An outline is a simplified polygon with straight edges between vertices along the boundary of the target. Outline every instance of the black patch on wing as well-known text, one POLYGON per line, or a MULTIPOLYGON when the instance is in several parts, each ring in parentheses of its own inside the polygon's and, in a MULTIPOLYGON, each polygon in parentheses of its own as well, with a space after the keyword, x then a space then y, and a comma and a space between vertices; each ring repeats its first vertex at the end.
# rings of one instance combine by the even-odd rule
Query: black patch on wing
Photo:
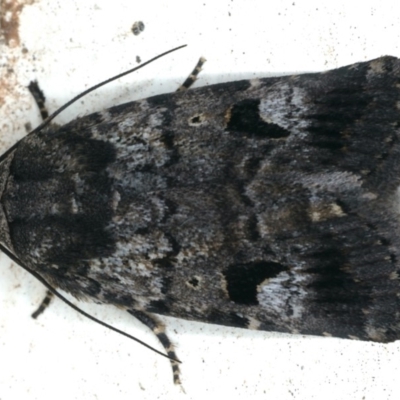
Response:
POLYGON ((211 323, 222 325, 237 327, 242 328, 248 328, 248 318, 239 316, 235 313, 231 312, 224 312, 220 310, 213 309, 206 317, 207 321, 211 323))
POLYGON ((290 132, 276 124, 265 122, 260 116, 260 112, 259 107, 260 103, 260 99, 245 99, 234 105, 232 107, 230 111, 230 117, 227 125, 226 130, 236 133, 241 133, 251 137, 254 137, 262 139, 277 139, 286 137, 290 135, 290 132))
POLYGON ((236 303, 246 305, 258 305, 257 294, 257 288, 260 283, 267 279, 276 277, 280 273, 289 269, 285 266, 276 262, 264 261, 260 261, 246 264, 235 264, 230 266, 223 272, 226 279, 228 293, 231 300, 236 303))

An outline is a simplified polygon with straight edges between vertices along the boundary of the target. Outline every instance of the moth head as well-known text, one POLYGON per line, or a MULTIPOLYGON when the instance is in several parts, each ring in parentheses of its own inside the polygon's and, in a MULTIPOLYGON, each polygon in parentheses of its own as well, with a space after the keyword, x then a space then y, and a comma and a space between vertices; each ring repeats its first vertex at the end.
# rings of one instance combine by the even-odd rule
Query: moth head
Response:
POLYGON ((1 200, 4 190, 6 186, 9 175, 11 161, 13 160, 14 151, 7 154, 5 157, 3 156, 0 162, 0 243, 4 246, 14 254, 14 250, 12 244, 10 236, 8 221, 1 200))

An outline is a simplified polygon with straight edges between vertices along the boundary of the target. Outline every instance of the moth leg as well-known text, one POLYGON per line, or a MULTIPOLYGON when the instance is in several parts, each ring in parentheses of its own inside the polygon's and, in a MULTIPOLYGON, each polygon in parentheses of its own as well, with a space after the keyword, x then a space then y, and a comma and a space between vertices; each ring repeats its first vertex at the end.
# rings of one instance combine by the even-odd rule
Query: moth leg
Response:
POLYGON ((45 97, 37 82, 38 81, 33 81, 29 84, 28 88, 32 95, 39 109, 42 119, 45 120, 48 116, 49 115, 45 105, 45 97))
POLYGON ((154 316, 142 311, 132 309, 128 310, 128 312, 149 328, 150 328, 157 337, 163 346, 168 356, 175 360, 170 359, 173 375, 173 379, 175 384, 180 384, 180 376, 179 365, 177 361, 177 356, 175 352, 174 347, 165 332, 165 326, 154 316))
POLYGON ((184 82, 177 90, 177 92, 182 91, 189 89, 196 80, 198 75, 200 72, 204 63, 207 61, 204 57, 201 57, 193 70, 189 76, 184 82))
POLYGON ((42 314, 49 305, 51 301, 54 296, 53 293, 48 290, 47 290, 44 298, 39 306, 34 313, 31 314, 31 317, 35 319, 41 314, 42 314))

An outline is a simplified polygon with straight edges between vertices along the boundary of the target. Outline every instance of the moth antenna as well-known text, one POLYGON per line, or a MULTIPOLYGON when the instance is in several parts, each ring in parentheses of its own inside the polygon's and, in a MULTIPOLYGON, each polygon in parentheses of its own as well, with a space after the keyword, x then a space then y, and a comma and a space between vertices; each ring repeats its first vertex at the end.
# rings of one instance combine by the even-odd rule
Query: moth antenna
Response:
MULTIPOLYGON (((52 120, 64 110, 72 104, 89 93, 111 82, 131 73, 136 71, 153 62, 171 53, 183 48, 188 45, 183 45, 165 52, 145 62, 139 66, 135 67, 99 83, 84 91, 70 100, 49 116, 40 124, 27 135, 33 134, 39 131, 49 124, 52 120)), ((0 162, 6 158, 16 147, 18 145, 19 141, 18 141, 0 156, 0 162)))
POLYGON ((137 338, 102 321, 94 317, 78 307, 70 301, 55 289, 39 274, 23 264, 10 250, 0 243, 0 250, 5 254, 13 261, 33 276, 40 282, 52 293, 61 300, 73 309, 82 315, 91 320, 105 327, 130 339, 140 344, 158 354, 168 359, 181 363, 181 361, 167 355, 154 348, 137 338))
POLYGON ((157 60, 158 59, 187 46, 188 45, 182 45, 180 46, 165 52, 145 62, 139 66, 135 67, 124 72, 114 76, 104 81, 97 84, 82 92, 70 100, 49 116, 29 134, 32 134, 39 131, 44 127, 49 124, 52 120, 64 110, 72 104, 89 93, 111 82, 131 73, 136 71, 157 60))

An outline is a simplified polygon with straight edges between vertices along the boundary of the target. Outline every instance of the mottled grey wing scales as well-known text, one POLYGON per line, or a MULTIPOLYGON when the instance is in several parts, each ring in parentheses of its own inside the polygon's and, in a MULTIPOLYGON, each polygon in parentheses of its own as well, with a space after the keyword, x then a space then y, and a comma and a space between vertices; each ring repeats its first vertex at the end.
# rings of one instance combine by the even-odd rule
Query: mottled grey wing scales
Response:
POLYGON ((22 140, 12 155, 9 177, 1 199, 7 217, 11 241, 18 257, 53 283, 79 297, 85 296, 135 310, 240 327, 388 342, 399 339, 399 212, 398 191, 400 174, 399 139, 399 61, 391 56, 322 73, 234 82, 155 97, 119 106, 75 120, 55 131, 47 130, 22 140))

